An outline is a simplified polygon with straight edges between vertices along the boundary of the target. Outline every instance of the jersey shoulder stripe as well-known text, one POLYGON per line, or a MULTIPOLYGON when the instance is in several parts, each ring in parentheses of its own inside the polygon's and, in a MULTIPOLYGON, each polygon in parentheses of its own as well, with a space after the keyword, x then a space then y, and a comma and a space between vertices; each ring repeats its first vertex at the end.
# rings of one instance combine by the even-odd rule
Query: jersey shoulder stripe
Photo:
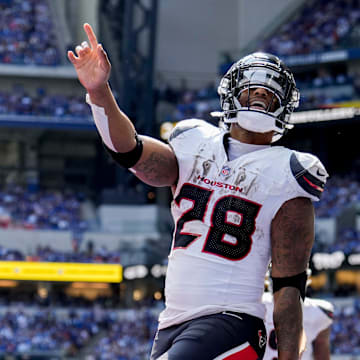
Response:
POLYGON ((169 143, 181 134, 187 131, 195 128, 201 126, 198 124, 195 125, 189 124, 188 125, 178 126, 177 125, 171 133, 169 137, 169 143))
POLYGON ((302 162, 298 157, 294 151, 290 158, 290 165, 291 171, 298 184, 308 193, 319 199, 323 193, 326 181, 328 175, 325 169, 317 158, 312 155, 308 154, 302 154, 302 162), (313 163, 311 167, 313 171, 311 173, 309 168, 306 164, 310 158, 313 163))
POLYGON ((318 308, 323 313, 331 320, 333 320, 334 316, 334 305, 328 301, 321 299, 310 298, 306 298, 304 305, 306 307, 311 307, 318 308))
POLYGON ((319 309, 324 313, 332 320, 334 319, 334 315, 333 311, 331 311, 328 309, 326 309, 321 306, 319 306, 319 309))

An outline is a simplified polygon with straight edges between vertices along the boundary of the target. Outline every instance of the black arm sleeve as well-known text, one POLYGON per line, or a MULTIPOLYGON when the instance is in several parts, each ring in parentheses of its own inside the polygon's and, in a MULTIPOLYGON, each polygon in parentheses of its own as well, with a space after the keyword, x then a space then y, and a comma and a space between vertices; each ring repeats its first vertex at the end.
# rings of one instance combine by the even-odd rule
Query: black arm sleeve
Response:
POLYGON ((109 148, 104 144, 103 144, 105 148, 110 155, 116 163, 123 167, 128 168, 132 168, 139 160, 142 154, 143 150, 143 143, 142 141, 136 133, 135 135, 136 143, 135 147, 131 151, 124 153, 119 153, 115 152, 109 148))

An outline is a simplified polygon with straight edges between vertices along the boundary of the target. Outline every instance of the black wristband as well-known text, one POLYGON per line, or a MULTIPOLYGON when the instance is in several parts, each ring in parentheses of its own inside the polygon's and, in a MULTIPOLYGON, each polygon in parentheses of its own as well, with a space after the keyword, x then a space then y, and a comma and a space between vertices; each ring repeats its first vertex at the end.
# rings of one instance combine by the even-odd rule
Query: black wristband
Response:
POLYGON ((300 292, 300 295, 303 300, 305 299, 307 276, 307 275, 306 271, 305 271, 301 273, 293 276, 287 277, 272 277, 272 281, 273 293, 274 293, 284 287, 293 287, 297 288, 300 292))
POLYGON ((115 152, 109 148, 104 144, 105 149, 106 149, 115 162, 121 166, 127 168, 132 168, 139 160, 142 154, 143 150, 143 142, 135 132, 135 137, 136 143, 135 148, 128 152, 124 153, 119 153, 115 152))

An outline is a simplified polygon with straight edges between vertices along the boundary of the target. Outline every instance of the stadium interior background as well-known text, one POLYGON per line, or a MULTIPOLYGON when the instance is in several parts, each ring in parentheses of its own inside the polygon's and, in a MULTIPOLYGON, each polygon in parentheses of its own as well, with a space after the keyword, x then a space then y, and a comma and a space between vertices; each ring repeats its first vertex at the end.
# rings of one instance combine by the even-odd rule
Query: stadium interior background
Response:
POLYGON ((269 8, 267 0, 195 0, 0 0, 0 359, 146 359, 152 342, 157 316, 163 305, 163 285, 173 226, 169 212, 170 191, 146 186, 126 171, 116 167, 105 152, 93 123, 83 90, 65 53, 86 39, 81 24, 88 22, 93 25, 112 62, 111 84, 120 105, 132 118, 139 132, 166 140, 170 130, 181 119, 199 117, 217 125, 217 118, 211 117, 210 112, 220 110, 216 90, 219 79, 233 61, 250 52, 262 50, 277 54, 292 68, 302 95, 300 107, 292 117, 296 127, 281 140, 282 144, 297 150, 313 152, 322 160, 331 176, 321 202, 316 205, 316 239, 311 259, 312 282, 308 290, 311 296, 329 299, 335 306, 335 317, 331 335, 332 359, 360 359, 360 12, 360 0, 273 0, 269 8))

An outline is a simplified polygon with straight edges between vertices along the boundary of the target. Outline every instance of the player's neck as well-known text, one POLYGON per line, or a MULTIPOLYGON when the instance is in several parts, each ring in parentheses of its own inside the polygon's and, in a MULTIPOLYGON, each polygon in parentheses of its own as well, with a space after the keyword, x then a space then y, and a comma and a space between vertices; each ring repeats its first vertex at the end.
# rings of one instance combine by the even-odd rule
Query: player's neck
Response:
POLYGON ((230 136, 235 139, 243 143, 251 144, 256 145, 268 145, 271 143, 273 135, 273 131, 272 131, 265 133, 260 133, 252 132, 242 128, 237 124, 232 124, 230 130, 230 136))

